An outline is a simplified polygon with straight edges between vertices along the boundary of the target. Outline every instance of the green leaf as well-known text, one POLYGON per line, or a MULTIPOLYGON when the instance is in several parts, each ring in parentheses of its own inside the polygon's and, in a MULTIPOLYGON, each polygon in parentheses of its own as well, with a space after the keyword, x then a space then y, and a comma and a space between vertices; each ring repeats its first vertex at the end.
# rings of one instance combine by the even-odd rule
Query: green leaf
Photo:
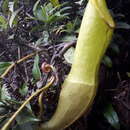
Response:
POLYGON ((0 102, 0 121, 2 118, 1 116, 7 114, 9 111, 5 104, 2 102, 0 102))
POLYGON ((41 9, 37 9, 36 13, 35 11, 35 16, 37 20, 46 22, 44 20, 44 18, 42 13, 42 9, 40 8, 41 9))
POLYGON ((34 4, 33 13, 35 17, 35 19, 36 19, 45 23, 45 26, 50 25, 54 23, 62 20, 66 18, 68 18, 66 17, 70 14, 68 13, 63 13, 61 16, 61 12, 62 12, 66 10, 70 8, 69 7, 67 8, 60 9, 60 7, 59 9, 60 5, 58 5, 54 7, 51 3, 45 4, 43 5, 45 6, 40 6, 39 3, 41 1, 37 1, 35 5, 34 4))
MULTIPOLYGON (((14 4, 14 8, 18 8, 19 0, 13 0, 14 4)), ((26 0, 27 2, 29 1, 27 0, 26 0)))
POLYGON ((8 12, 9 7, 8 9, 9 0, 3 0, 2 7, 2 12, 5 14, 9 13, 8 12))
POLYGON ((31 122, 29 122, 21 125, 17 125, 12 128, 12 130, 36 130, 37 128, 37 124, 35 122, 35 124, 31 122))
POLYGON ((9 25, 11 29, 12 27, 12 26, 17 15, 21 10, 21 8, 17 10, 13 12, 12 12, 11 16, 9 20, 9 25))
MULTIPOLYGON (((48 11, 50 15, 54 14, 55 12, 59 12, 59 8, 60 6, 53 7, 52 4, 47 4, 46 7, 47 12, 48 11)), ((60 8, 60 10, 61 10, 61 9, 60 8)))
POLYGON ((0 62, 0 76, 3 72, 4 74, 4 71, 13 63, 11 62, 0 62))
POLYGON ((47 9, 46 11, 46 6, 41 6, 39 5, 40 1, 41 0, 38 0, 35 4, 33 8, 33 13, 35 17, 39 20, 44 22, 47 23, 48 18, 47 9))
POLYGON ((22 110, 16 118, 16 120, 19 125, 24 124, 30 122, 36 122, 41 121, 39 119, 34 116, 32 112, 31 112, 26 108, 22 110))
POLYGON ((19 90, 19 93, 24 96, 26 95, 28 91, 28 87, 26 83, 25 82, 19 90))
POLYGON ((74 25, 70 20, 66 25, 66 29, 67 27, 66 32, 71 33, 73 32, 74 28, 73 24, 74 25))
POLYGON ((0 16, 0 28, 5 29, 7 29, 8 23, 5 17, 1 15, 0 16))
POLYGON ((63 37, 62 36, 61 42, 68 42, 72 41, 77 40, 75 35, 67 35, 63 37))
POLYGON ((70 9, 72 9, 72 7, 66 6, 68 7, 64 7, 60 9, 60 13, 62 13, 70 9))
POLYGON ((0 118, 0 128, 4 127, 3 126, 9 119, 7 116, 4 116, 0 118))
POLYGON ((130 72, 126 72, 127 75, 130 79, 130 72))
POLYGON ((4 16, 0 15, 0 23, 2 24, 6 24, 7 22, 6 18, 4 16))
POLYGON ((33 11, 34 16, 37 17, 37 14, 38 6, 40 2, 40 0, 36 0, 38 1, 34 4, 33 11))
POLYGON ((1 95, 0 99, 3 101, 6 100, 10 100, 11 99, 10 94, 9 94, 7 89, 5 85, 3 85, 1 89, 1 93, 0 97, 1 95))
MULTIPOLYGON (((49 17, 48 22, 50 24, 56 23, 56 22, 64 20, 64 19, 68 17, 64 15, 57 16, 57 14, 55 15, 53 15, 49 17)), ((66 13, 66 15, 67 15, 67 14, 66 13)))
POLYGON ((59 4, 59 0, 50 0, 50 1, 53 5, 54 6, 58 6, 59 4))
POLYGON ((113 51, 117 54, 121 53, 120 52, 120 50, 118 46, 119 45, 114 44, 111 44, 110 47, 112 50, 113 51))
POLYGON ((118 29, 130 29, 130 25, 124 22, 117 22, 116 27, 118 29))
POLYGON ((72 21, 69 21, 66 25, 66 30, 65 31, 71 34, 75 32, 77 26, 78 28, 81 23, 80 19, 77 17, 76 18, 76 19, 72 21))
POLYGON ((47 13, 47 11, 45 7, 42 6, 36 10, 35 13, 34 13, 36 18, 40 21, 45 22, 43 23, 48 23, 48 19, 49 17, 47 13))
POLYGON ((65 60, 69 63, 72 64, 73 63, 74 51, 75 51, 74 47, 72 47, 68 49, 64 55, 65 60))
POLYGON ((33 76, 35 80, 40 80, 41 76, 41 74, 39 66, 39 57, 40 56, 36 55, 34 61, 34 63, 32 71, 33 76))
POLYGON ((80 5, 82 5, 84 1, 85 0, 78 0, 80 1, 76 2, 77 3, 80 5))
POLYGON ((2 83, 0 78, 0 100, 1 102, 1 98, 2 88, 2 83))
POLYGON ((111 125, 112 126, 116 129, 119 130, 120 128, 120 126, 118 116, 113 107, 112 104, 108 104, 106 107, 106 108, 103 114, 104 114, 104 116, 108 121, 111 125))
POLYGON ((109 57, 105 55, 103 58, 102 63, 108 67, 111 68, 112 66, 112 61, 109 57))
POLYGON ((44 22, 47 23, 49 17, 47 11, 45 7, 41 6, 42 12, 42 17, 41 17, 44 22))
POLYGON ((0 62, 0 69, 5 67, 9 67, 12 63, 13 62, 0 62))

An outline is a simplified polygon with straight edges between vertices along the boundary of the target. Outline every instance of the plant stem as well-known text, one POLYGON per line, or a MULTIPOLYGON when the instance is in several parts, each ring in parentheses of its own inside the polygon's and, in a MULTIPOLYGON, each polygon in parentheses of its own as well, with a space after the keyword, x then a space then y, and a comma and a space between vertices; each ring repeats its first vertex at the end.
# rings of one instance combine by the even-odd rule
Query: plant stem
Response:
POLYGON ((42 49, 41 51, 35 52, 25 56, 17 61, 15 62, 17 63, 12 63, 0 77, 0 79, 3 79, 10 71, 14 66, 30 58, 38 53, 42 52, 42 49))

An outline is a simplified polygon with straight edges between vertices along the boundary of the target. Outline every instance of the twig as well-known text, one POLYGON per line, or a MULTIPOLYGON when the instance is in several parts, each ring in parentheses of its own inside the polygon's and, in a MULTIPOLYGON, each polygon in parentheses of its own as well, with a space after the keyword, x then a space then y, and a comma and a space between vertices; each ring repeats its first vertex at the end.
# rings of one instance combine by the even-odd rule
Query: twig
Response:
POLYGON ((19 45, 18 48, 18 59, 21 59, 21 52, 20 54, 21 51, 19 45))
POLYGON ((76 44, 76 41, 71 41, 73 42, 63 43, 61 45, 60 47, 59 45, 58 51, 58 55, 56 51, 55 52, 51 60, 50 64, 53 64, 54 59, 57 57, 62 57, 67 50, 72 46, 76 44), (61 47, 62 46, 63 46, 62 50, 61 47))
POLYGON ((44 107, 42 101, 43 96, 44 92, 40 93, 38 100, 40 109, 39 116, 40 120, 43 114, 43 111, 44 107))
POLYGON ((70 42, 66 44, 65 45, 62 49, 59 54, 59 57, 63 56, 66 51, 72 46, 76 44, 76 41, 71 41, 73 42, 70 42))
POLYGON ((15 118, 21 111, 25 106, 32 98, 36 96, 40 93, 43 92, 49 88, 52 84, 54 82, 55 78, 53 75, 49 83, 47 84, 45 84, 47 85, 38 90, 27 99, 20 107, 13 115, 8 121, 2 128, 1 130, 7 130, 12 122, 15 118))
POLYGON ((11 64, 6 70, 0 77, 0 79, 3 79, 9 72, 15 65, 20 63, 28 59, 29 58, 30 58, 36 54, 37 53, 41 52, 40 50, 39 52, 35 52, 28 55, 20 59, 14 63, 11 64))
POLYGON ((4 56, 5 51, 1 53, 0 56, 0 58, 3 54, 4 56))

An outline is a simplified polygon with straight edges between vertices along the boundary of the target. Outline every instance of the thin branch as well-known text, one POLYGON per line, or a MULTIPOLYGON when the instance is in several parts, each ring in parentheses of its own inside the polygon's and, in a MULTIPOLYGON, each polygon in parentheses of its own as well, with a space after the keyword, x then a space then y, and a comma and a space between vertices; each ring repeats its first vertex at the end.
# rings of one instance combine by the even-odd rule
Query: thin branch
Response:
POLYGON ((14 66, 28 59, 29 58, 30 58, 36 54, 40 52, 42 51, 39 51, 39 52, 35 52, 28 55, 20 59, 14 63, 11 64, 6 70, 0 77, 0 79, 3 79, 10 71, 14 66))
POLYGON ((45 92, 40 93, 38 100, 40 109, 39 116, 40 120, 43 114, 44 109, 43 111, 44 108, 44 106, 42 102, 42 101, 44 93, 45 92))
POLYGON ((64 54, 68 49, 76 44, 76 41, 71 41, 73 42, 66 43, 64 47, 62 49, 58 55, 60 56, 60 57, 64 55, 64 54))
POLYGON ((25 106, 25 104, 26 106, 28 102, 29 104, 29 102, 32 98, 36 96, 40 93, 45 91, 51 86, 55 79, 55 78, 53 75, 49 83, 47 84, 45 84, 47 85, 38 90, 29 97, 20 107, 13 115, 8 121, 2 128, 1 130, 7 130, 12 122, 21 111, 25 106))

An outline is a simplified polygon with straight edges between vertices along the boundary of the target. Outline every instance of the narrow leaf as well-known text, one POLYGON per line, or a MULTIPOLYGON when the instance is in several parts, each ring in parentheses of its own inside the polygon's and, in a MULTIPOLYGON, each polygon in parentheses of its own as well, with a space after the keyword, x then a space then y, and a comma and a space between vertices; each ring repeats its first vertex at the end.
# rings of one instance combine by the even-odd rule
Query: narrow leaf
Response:
POLYGON ((103 64, 110 68, 112 67, 112 61, 108 56, 104 56, 102 62, 103 64))
POLYGON ((3 87, 1 89, 1 96, 0 94, 1 98, 0 99, 4 101, 5 100, 11 99, 10 94, 9 94, 7 89, 5 85, 3 85, 3 87))
POLYGON ((4 74, 4 72, 11 64, 11 62, 0 62, 0 76, 3 72, 4 74))
POLYGON ((59 4, 59 0, 50 0, 50 1, 53 5, 54 6, 58 6, 59 4))
POLYGON ((2 24, 6 24, 7 22, 6 18, 4 16, 0 15, 0 23, 2 24))
POLYGON ((25 96, 26 95, 28 91, 28 87, 26 83, 24 83, 19 90, 20 94, 23 96, 25 96))
POLYGON ((119 22, 116 24, 116 28, 119 29, 130 29, 130 25, 124 22, 119 22))
POLYGON ((37 129, 37 125, 31 122, 30 122, 23 124, 14 126, 13 128, 12 126, 12 130, 36 130, 37 129))
POLYGON ((120 52, 120 50, 117 44, 111 44, 110 47, 112 50, 113 51, 117 54, 121 53, 120 52))
POLYGON ((40 2, 40 0, 38 0, 34 5, 33 9, 33 13, 35 17, 37 16, 37 12, 38 6, 40 2))
POLYGON ((112 104, 108 104, 103 114, 104 114, 104 116, 108 121, 111 125, 112 126, 116 129, 119 130, 120 128, 120 126, 118 116, 113 107, 112 104))
POLYGON ((14 20, 19 12, 21 11, 21 8, 13 12, 12 13, 12 14, 10 18, 9 23, 10 28, 12 28, 12 27, 14 20))
POLYGON ((27 109, 23 109, 23 112, 22 110, 16 118, 16 120, 19 125, 23 124, 34 121, 34 122, 38 122, 40 120, 36 118, 33 114, 34 113, 32 113, 27 109))
POLYGON ((130 78, 130 72, 128 72, 126 73, 129 78, 130 78))
POLYGON ((40 80, 41 76, 41 74, 39 66, 39 57, 40 56, 36 55, 34 61, 34 63, 32 71, 33 76, 35 80, 40 80))
POLYGON ((74 52, 75 51, 74 47, 72 47, 68 49, 64 55, 65 60, 69 63, 72 64, 73 60, 74 52))
POLYGON ((3 14, 7 14, 8 12, 8 8, 9 0, 3 0, 2 7, 1 6, 3 14))
POLYGON ((0 15, 0 28, 5 29, 7 29, 7 25, 8 25, 6 18, 4 16, 0 15))

